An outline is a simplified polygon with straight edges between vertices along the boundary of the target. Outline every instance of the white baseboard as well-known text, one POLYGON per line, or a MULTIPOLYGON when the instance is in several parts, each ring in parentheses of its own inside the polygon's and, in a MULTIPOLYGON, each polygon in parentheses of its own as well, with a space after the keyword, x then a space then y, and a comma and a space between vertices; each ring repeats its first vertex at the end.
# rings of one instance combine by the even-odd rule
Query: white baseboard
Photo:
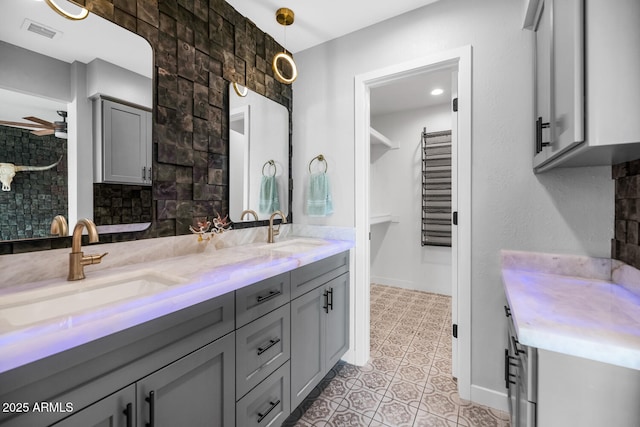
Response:
POLYGON ((500 392, 471 384, 471 401, 475 403, 493 408, 504 412, 508 412, 508 398, 506 392, 500 392))

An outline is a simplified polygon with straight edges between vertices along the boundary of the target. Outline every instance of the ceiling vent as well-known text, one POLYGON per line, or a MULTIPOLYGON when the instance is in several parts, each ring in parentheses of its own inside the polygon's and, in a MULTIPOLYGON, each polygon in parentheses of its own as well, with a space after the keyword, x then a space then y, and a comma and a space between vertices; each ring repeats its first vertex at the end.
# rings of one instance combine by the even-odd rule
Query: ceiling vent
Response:
POLYGON ((61 37, 63 33, 50 27, 35 22, 27 19, 23 23, 22 28, 28 31, 50 39, 55 39, 61 37))

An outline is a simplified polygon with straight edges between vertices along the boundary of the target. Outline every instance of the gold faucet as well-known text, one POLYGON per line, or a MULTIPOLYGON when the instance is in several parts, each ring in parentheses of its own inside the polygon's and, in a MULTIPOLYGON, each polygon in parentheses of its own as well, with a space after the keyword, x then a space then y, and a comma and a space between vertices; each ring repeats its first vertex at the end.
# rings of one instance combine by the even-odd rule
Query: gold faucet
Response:
POLYGON ((50 229, 50 234, 55 236, 55 235, 63 237, 68 235, 68 225, 66 219, 61 215, 56 215, 52 221, 50 229))
POLYGON ((271 214, 269 221, 268 236, 267 244, 268 243, 274 243, 274 236, 278 235, 279 234, 279 230, 280 224, 278 224, 276 229, 274 229, 273 222, 276 215, 279 215, 282 219, 282 223, 287 223, 286 217, 282 211, 278 210, 271 214))
POLYGON ((98 242, 98 233, 95 225, 92 220, 86 219, 80 219, 74 227, 72 239, 72 251, 69 257, 69 269, 68 280, 71 281, 85 279, 84 270, 84 265, 99 264, 102 258, 109 253, 105 253, 101 255, 91 255, 85 256, 81 249, 82 229, 86 227, 88 234, 90 243, 98 242))
POLYGON ((247 215, 251 215, 253 216, 255 221, 259 220, 258 219, 258 216, 256 212, 253 210, 247 209, 249 210, 244 210, 241 215, 241 221, 244 220, 245 216, 247 215))

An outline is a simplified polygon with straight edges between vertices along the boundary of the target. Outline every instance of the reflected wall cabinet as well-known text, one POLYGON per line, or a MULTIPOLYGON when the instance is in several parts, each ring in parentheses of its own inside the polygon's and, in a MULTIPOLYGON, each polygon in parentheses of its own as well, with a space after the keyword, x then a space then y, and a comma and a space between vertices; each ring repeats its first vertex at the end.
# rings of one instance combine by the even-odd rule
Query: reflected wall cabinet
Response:
POLYGON ((533 168, 537 173, 556 167, 608 165, 640 158, 640 87, 640 58, 637 53, 637 47, 640 43, 640 2, 633 0, 615 0, 608 2, 593 0, 525 0, 524 28, 533 31, 534 45, 534 84, 535 114, 532 121, 534 132, 534 151, 533 168))
POLYGON ((151 185, 152 179, 152 116, 150 110, 101 97, 94 100, 94 127, 95 155, 94 168, 95 172, 94 183, 113 183, 143 185, 151 185))

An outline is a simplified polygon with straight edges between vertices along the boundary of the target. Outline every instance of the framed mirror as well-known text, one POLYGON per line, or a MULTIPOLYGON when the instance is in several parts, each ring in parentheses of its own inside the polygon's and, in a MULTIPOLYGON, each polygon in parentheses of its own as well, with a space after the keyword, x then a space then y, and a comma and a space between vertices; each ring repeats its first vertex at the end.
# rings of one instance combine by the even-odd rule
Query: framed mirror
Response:
POLYGON ((280 210, 288 216, 290 210, 289 189, 289 113, 286 107, 272 100, 239 85, 229 84, 229 211, 230 219, 235 222, 262 220, 268 220, 273 211, 280 210), (257 219, 251 214, 246 214, 242 219, 242 213, 249 210, 255 212, 257 219))
MULTIPOLYGON (((135 188, 120 184, 94 184, 95 161, 100 145, 96 139, 94 111, 95 100, 107 98, 150 111, 153 107, 153 50, 145 39, 92 13, 82 21, 71 21, 55 13, 44 1, 4 0, 0 24, 0 162, 18 166, 49 166, 59 160, 55 166, 46 170, 18 171, 13 177, 10 190, 0 192, 0 241, 52 237, 50 227, 55 215, 64 215, 71 229, 78 218, 93 218, 97 225, 110 225, 102 232, 118 232, 118 224, 141 222, 139 218, 151 218, 151 186, 135 188), (136 214, 117 216, 109 212, 109 206, 121 211, 132 205, 136 214), (145 202, 129 199, 140 195, 142 191, 145 202)), ((129 224, 123 230, 136 229, 129 224)))

